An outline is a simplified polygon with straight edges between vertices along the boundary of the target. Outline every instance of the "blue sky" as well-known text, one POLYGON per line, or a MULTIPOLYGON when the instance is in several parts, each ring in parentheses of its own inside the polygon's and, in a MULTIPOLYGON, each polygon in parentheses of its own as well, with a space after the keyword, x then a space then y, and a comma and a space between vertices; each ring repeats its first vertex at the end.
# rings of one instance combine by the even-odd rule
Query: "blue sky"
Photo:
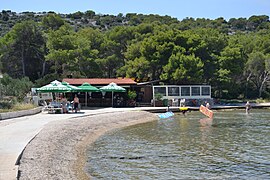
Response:
POLYGON ((109 14, 116 15, 120 13, 126 14, 127 13, 134 13, 151 14, 168 15, 177 18, 181 20, 187 17, 200 18, 206 18, 215 19, 219 17, 223 17, 228 20, 232 18, 246 17, 247 18, 253 15, 266 15, 270 16, 270 0, 128 0, 58 0, 1 0, 0 6, 0 10, 11 10, 17 12, 31 11, 35 12, 52 11, 59 13, 73 13, 77 11, 81 11, 84 12, 88 10, 92 10, 101 14, 109 14))

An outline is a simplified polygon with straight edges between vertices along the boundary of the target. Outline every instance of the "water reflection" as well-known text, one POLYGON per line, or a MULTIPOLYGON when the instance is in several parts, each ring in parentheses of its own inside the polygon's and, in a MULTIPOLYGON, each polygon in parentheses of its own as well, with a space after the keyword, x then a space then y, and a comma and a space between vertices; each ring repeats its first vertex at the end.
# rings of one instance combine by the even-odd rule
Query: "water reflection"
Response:
POLYGON ((245 112, 239 111, 226 111, 216 113, 214 119, 203 118, 202 114, 196 112, 192 112, 185 116, 181 114, 173 116, 174 118, 147 123, 126 128, 113 132, 100 138, 94 145, 89 148, 89 157, 87 165, 87 170, 94 178, 115 179, 270 179, 269 158, 270 160, 270 126, 269 124, 270 110, 254 110, 246 116, 245 112))
POLYGON ((199 121, 202 127, 204 127, 208 126, 208 127, 212 125, 213 119, 209 118, 202 118, 204 119, 200 119, 200 121, 199 121))

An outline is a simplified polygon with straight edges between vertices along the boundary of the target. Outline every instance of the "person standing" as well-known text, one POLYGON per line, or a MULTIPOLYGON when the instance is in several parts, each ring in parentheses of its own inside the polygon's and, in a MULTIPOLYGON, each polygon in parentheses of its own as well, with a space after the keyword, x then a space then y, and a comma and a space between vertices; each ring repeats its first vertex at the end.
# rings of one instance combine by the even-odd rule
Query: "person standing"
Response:
POLYGON ((245 103, 246 110, 246 114, 249 114, 250 108, 251 110, 251 106, 248 100, 246 104, 245 103))
POLYGON ((180 107, 185 107, 185 99, 181 99, 180 102, 180 107))
POLYGON ((73 99, 75 113, 77 113, 79 105, 79 97, 78 99, 77 95, 75 95, 74 100, 73 99))
POLYGON ((206 108, 210 109, 211 108, 209 102, 206 102, 206 108))
POLYGON ((65 96, 63 95, 61 100, 62 108, 63 113, 67 113, 68 112, 67 105, 67 100, 65 96))

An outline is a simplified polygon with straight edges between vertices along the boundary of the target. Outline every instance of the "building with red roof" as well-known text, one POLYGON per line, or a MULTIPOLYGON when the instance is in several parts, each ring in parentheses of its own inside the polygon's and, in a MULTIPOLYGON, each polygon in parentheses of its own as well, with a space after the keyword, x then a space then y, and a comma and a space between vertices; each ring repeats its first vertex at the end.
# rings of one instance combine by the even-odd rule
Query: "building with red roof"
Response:
MULTIPOLYGON (((130 78, 64 78, 62 81, 70 84, 75 86, 79 86, 83 84, 84 83, 88 83, 92 85, 93 86, 100 88, 107 85, 111 83, 115 83, 119 86, 124 87, 127 91, 127 92, 123 93, 114 93, 116 97, 122 99, 114 102, 120 102, 114 106, 126 106, 127 100, 127 96, 128 91, 137 91, 136 92, 140 89, 137 85, 137 82, 130 78)), ((105 93, 97 92, 87 93, 88 98, 87 103, 88 106, 111 106, 111 93, 109 92, 105 93)), ((78 93, 78 96, 82 104, 85 105, 85 93, 78 93)))
POLYGON ((137 84, 133 79, 129 78, 65 78, 62 80, 72 85, 79 86, 86 82, 94 86, 100 87, 105 86, 113 82, 120 86, 125 87, 131 87, 133 85, 137 85, 137 84))

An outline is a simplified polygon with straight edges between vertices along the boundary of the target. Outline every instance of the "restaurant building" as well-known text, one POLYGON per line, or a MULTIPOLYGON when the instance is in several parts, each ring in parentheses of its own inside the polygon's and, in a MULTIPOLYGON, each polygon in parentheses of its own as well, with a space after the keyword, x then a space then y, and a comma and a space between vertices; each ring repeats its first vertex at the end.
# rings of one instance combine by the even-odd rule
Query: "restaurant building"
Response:
MULTIPOLYGON (((127 90, 127 92, 123 93, 122 92, 118 93, 114 93, 115 100, 114 102, 114 106, 122 107, 126 106, 127 100, 128 100, 127 93, 129 90, 135 91, 137 84, 135 81, 130 78, 65 78, 61 81, 63 81, 75 86, 79 86, 83 84, 84 83, 88 83, 95 87, 100 88, 109 84, 113 82, 127 90)), ((111 106, 112 93, 110 92, 90 92, 86 93, 82 92, 77 94, 80 100, 80 102, 83 106, 86 104, 85 101, 87 99, 87 106, 94 107, 107 107, 111 106), (84 96, 87 95, 87 98, 84 96)))
MULTIPOLYGON (((137 82, 131 78, 69 78, 64 78, 63 81, 75 86, 79 86, 86 82, 98 88, 105 86, 113 82, 127 90, 127 92, 123 93, 114 93, 115 101, 114 107, 123 107, 128 106, 128 91, 135 91, 137 95, 136 100, 136 106, 157 106, 172 105, 173 102, 176 102, 176 105, 179 105, 181 99, 186 99, 187 105, 192 105, 197 106, 205 101, 211 101, 211 86, 209 85, 159 85, 160 81, 137 82), (161 95, 163 103, 162 105, 153 103, 155 98, 154 98, 157 94, 161 95)), ((94 107, 107 107, 111 106, 112 92, 89 92, 87 93, 78 93, 78 96, 82 105, 85 106, 85 99, 87 99, 87 106, 94 107), (87 98, 84 96, 87 95, 87 98)))

